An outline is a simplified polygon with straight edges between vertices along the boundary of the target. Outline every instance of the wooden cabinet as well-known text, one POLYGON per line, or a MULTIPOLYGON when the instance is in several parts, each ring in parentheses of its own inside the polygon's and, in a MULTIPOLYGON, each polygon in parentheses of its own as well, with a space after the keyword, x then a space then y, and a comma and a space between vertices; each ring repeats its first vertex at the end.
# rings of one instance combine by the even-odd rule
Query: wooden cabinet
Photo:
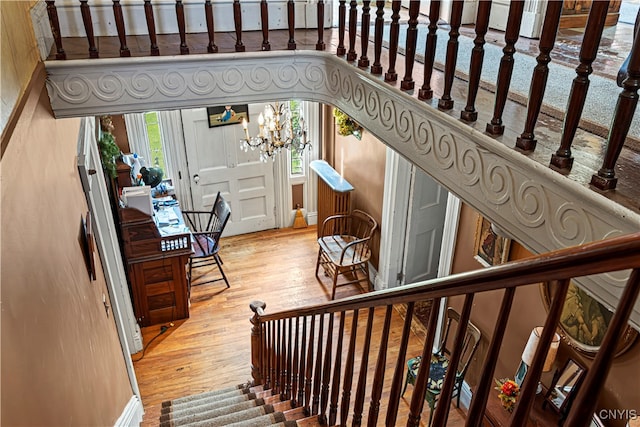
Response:
MULTIPOLYGON (((498 397, 493 393, 488 397, 487 405, 483 422, 483 427, 498 427, 509 426, 511 422, 511 413, 504 409, 498 397)), ((544 393, 537 394, 527 422, 526 427, 541 427, 545 426, 554 427, 558 426, 558 416, 554 411, 549 409, 545 410, 541 407, 544 400, 544 393)))
POLYGON ((152 217, 136 209, 130 208, 121 208, 119 213, 123 247, 131 288, 136 318, 141 326, 148 326, 189 317, 188 291, 185 267, 191 253, 191 242, 189 234, 162 236, 152 217))

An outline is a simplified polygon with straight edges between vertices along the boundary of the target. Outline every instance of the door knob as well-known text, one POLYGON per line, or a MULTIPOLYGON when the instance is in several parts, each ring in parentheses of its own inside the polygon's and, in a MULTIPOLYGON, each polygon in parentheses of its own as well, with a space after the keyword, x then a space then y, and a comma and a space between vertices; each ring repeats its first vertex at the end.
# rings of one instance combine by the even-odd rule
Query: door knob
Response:
POLYGON ((198 174, 195 174, 193 177, 193 181, 197 184, 199 182, 200 178, 198 174))

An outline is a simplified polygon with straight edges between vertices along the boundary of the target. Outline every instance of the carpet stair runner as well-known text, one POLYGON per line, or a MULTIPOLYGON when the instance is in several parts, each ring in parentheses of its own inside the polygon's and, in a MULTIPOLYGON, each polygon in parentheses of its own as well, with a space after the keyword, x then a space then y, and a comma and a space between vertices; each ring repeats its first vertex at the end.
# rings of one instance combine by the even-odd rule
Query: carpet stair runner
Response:
POLYGON ((160 427, 203 427, 208 426, 255 427, 265 426, 294 427, 301 425, 319 425, 314 417, 306 418, 301 408, 291 409, 291 401, 281 402, 279 396, 272 396, 269 390, 263 391, 261 387, 250 388, 245 385, 238 385, 218 390, 211 391, 163 402, 160 419, 160 427), (297 420, 305 421, 298 425, 297 420))

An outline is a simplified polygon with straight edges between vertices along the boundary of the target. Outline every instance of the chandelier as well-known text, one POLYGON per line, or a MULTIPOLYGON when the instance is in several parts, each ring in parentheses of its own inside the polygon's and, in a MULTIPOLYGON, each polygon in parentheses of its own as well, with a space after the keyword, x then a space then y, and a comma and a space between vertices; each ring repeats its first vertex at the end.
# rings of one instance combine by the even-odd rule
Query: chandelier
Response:
POLYGON ((307 139, 307 131, 303 117, 300 115, 293 116, 288 102, 284 103, 276 102, 275 107, 270 104, 265 105, 264 114, 260 113, 258 120, 259 130, 258 135, 253 137, 249 135, 247 120, 243 119, 242 124, 245 134, 245 138, 240 140, 241 148, 246 152, 250 149, 254 151, 257 147, 260 151, 260 161, 266 162, 270 157, 275 161, 275 155, 279 153, 282 149, 294 149, 301 153, 310 143, 307 139))

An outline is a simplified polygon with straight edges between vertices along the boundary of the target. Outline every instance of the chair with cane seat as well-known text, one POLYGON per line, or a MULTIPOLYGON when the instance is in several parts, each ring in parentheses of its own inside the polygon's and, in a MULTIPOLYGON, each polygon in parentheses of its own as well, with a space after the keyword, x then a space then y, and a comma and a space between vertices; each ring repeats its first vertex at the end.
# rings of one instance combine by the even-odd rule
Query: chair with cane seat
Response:
POLYGON ((336 287, 360 282, 364 282, 368 290, 369 284, 369 268, 368 263, 371 255, 370 240, 377 226, 376 220, 368 214, 359 210, 355 210, 350 214, 345 214, 329 216, 324 220, 318 240, 319 249, 315 275, 319 279, 318 273, 321 266, 327 276, 332 277, 332 292, 331 299, 335 298, 336 287), (337 279, 341 276, 350 275, 347 282, 338 284, 337 279), (358 277, 358 272, 362 273, 364 277, 358 277))
POLYGON ((211 211, 183 211, 184 218, 191 231, 193 236, 192 243, 192 253, 190 257, 187 276, 189 289, 193 285, 199 285, 224 280, 228 289, 230 286, 228 280, 223 270, 222 266, 223 262, 219 255, 219 240, 230 217, 231 213, 229 205, 218 191, 216 199, 211 211), (207 266, 216 265, 222 276, 216 278, 199 282, 196 284, 193 283, 193 270, 197 268, 206 267, 207 266))

